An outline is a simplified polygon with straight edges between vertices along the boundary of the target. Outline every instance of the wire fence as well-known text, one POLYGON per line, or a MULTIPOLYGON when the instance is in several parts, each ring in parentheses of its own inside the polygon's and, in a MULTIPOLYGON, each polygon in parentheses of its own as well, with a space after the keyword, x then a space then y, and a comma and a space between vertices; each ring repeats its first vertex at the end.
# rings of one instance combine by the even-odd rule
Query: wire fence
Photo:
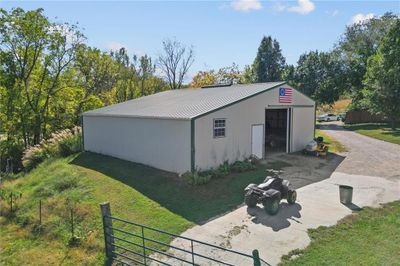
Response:
MULTIPOLYGON (((23 196, 22 192, 10 191, 0 189, 0 215, 16 221, 21 225, 32 224, 35 232, 40 233, 46 224, 46 217, 49 221, 53 209, 51 204, 46 201, 40 200, 34 203, 33 202, 36 211, 25 213, 22 209, 19 213, 20 206, 19 202, 23 196)), ((79 224, 76 218, 76 204, 70 204, 66 199, 65 205, 62 209, 57 211, 63 213, 61 216, 64 224, 68 229, 70 233, 69 244, 76 244, 80 237, 76 234, 76 228, 79 224)))

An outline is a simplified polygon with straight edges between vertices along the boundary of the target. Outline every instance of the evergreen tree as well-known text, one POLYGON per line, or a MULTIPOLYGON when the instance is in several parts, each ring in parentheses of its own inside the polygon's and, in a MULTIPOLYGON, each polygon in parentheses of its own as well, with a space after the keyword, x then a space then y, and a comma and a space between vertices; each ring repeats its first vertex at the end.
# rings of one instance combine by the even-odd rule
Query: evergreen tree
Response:
POLYGON ((258 49, 258 52, 253 64, 253 68, 256 82, 262 82, 277 81, 282 80, 282 76, 285 65, 285 59, 282 54, 278 41, 277 41, 269 36, 268 37, 264 36, 258 49))

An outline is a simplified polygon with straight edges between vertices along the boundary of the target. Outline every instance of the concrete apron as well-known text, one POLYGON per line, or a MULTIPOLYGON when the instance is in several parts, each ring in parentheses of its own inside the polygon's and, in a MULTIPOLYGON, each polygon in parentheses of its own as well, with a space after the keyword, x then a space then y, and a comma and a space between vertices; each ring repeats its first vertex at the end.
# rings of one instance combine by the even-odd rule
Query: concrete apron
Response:
MULTIPOLYGON (((330 178, 298 189, 298 202, 293 205, 288 205, 285 201, 281 201, 281 208, 278 214, 274 216, 267 215, 261 206, 251 209, 244 206, 230 213, 202 225, 195 226, 181 235, 249 254, 255 249, 259 249, 260 257, 272 265, 278 264, 282 255, 286 254, 292 250, 305 248, 310 242, 306 229, 335 225, 342 218, 352 213, 352 209, 368 206, 378 207, 382 203, 390 202, 400 198, 400 182, 378 177, 356 175, 334 172, 330 178), (339 184, 354 186, 353 197, 353 205, 345 206, 339 202, 339 184)), ((195 252, 215 258, 237 265, 253 265, 250 259, 244 259, 239 256, 220 251, 203 246, 195 245, 195 252)), ((190 250, 190 242, 176 238, 171 245, 190 250)), ((169 252, 179 256, 183 256, 191 262, 191 255, 185 255, 181 252, 170 250, 169 252)), ((213 263, 207 263, 199 257, 195 257, 195 261, 201 265, 213 265, 213 263)), ((174 265, 179 265, 178 261, 168 260, 174 265)), ((161 258, 167 262, 168 258, 161 258)))

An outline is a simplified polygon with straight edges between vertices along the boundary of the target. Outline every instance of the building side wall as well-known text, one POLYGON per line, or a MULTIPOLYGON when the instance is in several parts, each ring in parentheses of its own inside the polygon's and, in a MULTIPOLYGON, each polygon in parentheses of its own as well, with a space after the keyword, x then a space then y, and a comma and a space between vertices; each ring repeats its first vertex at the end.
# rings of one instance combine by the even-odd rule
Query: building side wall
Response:
POLYGON ((190 170, 191 163, 190 158, 191 145, 190 130, 190 121, 180 120, 147 119, 137 118, 108 117, 94 116, 83 116, 83 122, 84 142, 85 150, 139 163, 147 165, 164 170, 177 173, 183 173, 190 170))
MULTIPOLYGON (((243 160, 251 155, 251 126, 257 124, 263 124, 265 133, 265 109, 270 108, 287 108, 292 106, 309 105, 314 106, 314 102, 307 97, 295 90, 293 92, 293 100, 291 104, 283 104, 279 103, 279 89, 276 88, 219 110, 198 118, 195 121, 195 167, 203 170, 216 167, 226 161, 233 162, 237 160, 243 160), (226 118, 226 137, 222 138, 213 138, 213 120, 217 118, 226 118)), ((292 130, 296 139, 291 141, 293 151, 300 150, 300 145, 309 141, 313 137, 314 107, 293 107, 295 115, 294 119, 300 119, 292 130), (304 123, 311 126, 306 132, 299 134, 298 130, 303 130, 298 124, 304 123), (312 113, 300 111, 301 109, 309 109, 312 113), (300 115, 304 113, 304 118, 300 115)))

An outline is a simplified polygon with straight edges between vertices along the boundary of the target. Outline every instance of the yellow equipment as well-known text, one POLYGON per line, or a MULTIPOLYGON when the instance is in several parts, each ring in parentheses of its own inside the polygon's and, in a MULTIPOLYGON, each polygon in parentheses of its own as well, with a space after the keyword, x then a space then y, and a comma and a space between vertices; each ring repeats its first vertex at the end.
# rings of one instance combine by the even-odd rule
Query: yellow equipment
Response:
POLYGON ((303 151, 304 154, 312 154, 318 157, 321 156, 325 157, 327 155, 328 151, 328 146, 324 144, 323 139, 323 137, 318 137, 309 143, 308 143, 303 151))

